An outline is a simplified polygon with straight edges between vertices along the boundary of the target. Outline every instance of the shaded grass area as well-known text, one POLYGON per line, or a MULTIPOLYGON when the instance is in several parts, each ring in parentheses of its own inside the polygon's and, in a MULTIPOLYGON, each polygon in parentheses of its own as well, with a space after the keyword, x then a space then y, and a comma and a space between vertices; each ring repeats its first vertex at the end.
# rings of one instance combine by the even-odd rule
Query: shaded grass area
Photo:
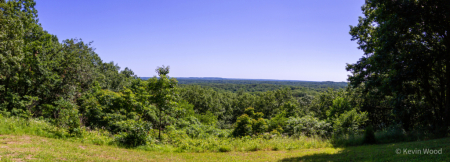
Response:
POLYGON ((331 148, 309 149, 286 151, 265 151, 243 152, 230 152, 222 153, 218 152, 196 153, 183 153, 147 151, 136 149, 126 149, 113 146, 102 146, 91 144, 84 144, 80 142, 34 136, 22 135, 0 135, 0 157, 1 161, 307 161, 407 161, 446 161, 450 160, 450 138, 446 138, 426 141, 401 143, 380 145, 371 145, 342 148, 331 148), (396 148, 405 149, 421 149, 425 148, 436 149, 442 148, 442 154, 433 155, 417 154, 396 154, 396 148))
POLYGON ((353 147, 348 147, 340 149, 340 150, 330 154, 325 152, 316 153, 308 155, 286 158, 285 158, 280 161, 301 161, 305 162, 314 161, 450 161, 450 138, 444 138, 440 139, 430 140, 424 141, 410 142, 375 145, 369 145, 353 147), (442 150, 442 154, 426 154, 423 149, 442 150))

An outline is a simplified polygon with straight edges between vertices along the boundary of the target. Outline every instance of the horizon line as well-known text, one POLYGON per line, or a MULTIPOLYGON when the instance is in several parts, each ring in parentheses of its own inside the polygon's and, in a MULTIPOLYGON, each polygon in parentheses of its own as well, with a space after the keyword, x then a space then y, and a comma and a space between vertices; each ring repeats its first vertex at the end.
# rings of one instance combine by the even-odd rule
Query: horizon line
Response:
MULTIPOLYGON (((222 79, 227 80, 225 79, 234 80, 257 80, 274 81, 291 81, 308 82, 347 82, 348 84, 348 81, 316 81, 300 80, 294 80, 278 79, 256 79, 240 78, 230 78, 214 77, 170 77, 173 78, 188 79, 190 78, 195 79, 193 78, 209 79, 207 78, 214 79, 222 79)), ((140 78, 153 78, 151 77, 137 77, 140 78)))

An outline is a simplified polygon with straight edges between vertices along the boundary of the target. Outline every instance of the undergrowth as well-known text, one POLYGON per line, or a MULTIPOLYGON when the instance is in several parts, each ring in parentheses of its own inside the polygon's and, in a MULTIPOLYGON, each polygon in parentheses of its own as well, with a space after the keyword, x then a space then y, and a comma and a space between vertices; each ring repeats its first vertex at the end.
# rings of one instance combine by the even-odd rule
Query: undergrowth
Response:
MULTIPOLYGON (((238 138, 211 136, 200 138, 193 138, 186 136, 180 135, 179 132, 166 132, 162 135, 163 139, 159 141, 155 138, 148 138, 150 139, 145 145, 134 147, 137 149, 150 151, 167 152, 219 152, 242 151, 275 150, 289 150, 332 147, 329 140, 313 137, 299 136, 301 137, 273 137, 269 139, 263 136, 246 136, 238 138)), ((104 130, 90 130, 89 128, 83 127, 80 135, 72 135, 66 130, 57 127, 44 120, 36 119, 27 119, 16 117, 0 117, 0 134, 27 135, 32 135, 51 138, 62 139, 69 141, 76 141, 84 143, 99 145, 111 145, 121 147, 126 147, 119 144, 117 140, 120 135, 112 135, 108 132, 104 130)))
MULTIPOLYGON (((141 150, 163 152, 227 152, 234 151, 241 152, 265 150, 266 151, 293 150, 319 148, 342 147, 364 145, 364 134, 335 136, 330 139, 325 139, 318 137, 299 136, 295 137, 277 136, 268 138, 262 135, 258 136, 246 136, 238 138, 234 138, 223 136, 222 134, 231 132, 226 130, 219 136, 209 135, 211 136, 204 135, 197 137, 190 137, 181 131, 175 130, 163 133, 161 141, 156 139, 156 130, 150 130, 147 142, 143 145, 133 148, 141 150)), ((36 119, 26 119, 18 117, 0 117, 0 134, 25 135, 32 135, 50 138, 62 139, 70 141, 99 145, 110 145, 120 147, 129 147, 121 144, 119 140, 122 139, 120 134, 114 135, 107 131, 102 129, 94 130, 84 127, 81 130, 81 134, 76 135, 70 134, 67 130, 59 128, 44 120, 36 119)), ((375 144, 426 140, 433 138, 423 133, 412 132, 408 133, 396 128, 392 128, 374 133, 375 137, 375 144)))

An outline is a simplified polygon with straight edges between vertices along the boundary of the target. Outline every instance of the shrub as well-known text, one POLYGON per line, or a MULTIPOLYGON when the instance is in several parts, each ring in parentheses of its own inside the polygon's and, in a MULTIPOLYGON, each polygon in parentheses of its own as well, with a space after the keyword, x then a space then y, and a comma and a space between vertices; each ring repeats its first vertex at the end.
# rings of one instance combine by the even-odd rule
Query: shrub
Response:
POLYGON ((252 128, 253 134, 259 134, 265 132, 267 129, 268 128, 266 123, 264 119, 262 118, 257 119, 259 120, 253 120, 252 124, 252 128))
POLYGON ((236 124, 235 128, 232 133, 233 136, 236 137, 242 136, 251 135, 252 131, 252 119, 246 114, 243 115, 239 117, 238 118, 235 124, 236 124))
POLYGON ((255 113, 254 112, 254 108, 253 107, 249 107, 244 110, 244 114, 247 114, 249 117, 254 118, 255 113))
POLYGON ((266 121, 262 118, 264 114, 260 112, 254 113, 254 108, 250 107, 245 109, 245 114, 242 115, 237 119, 235 128, 233 131, 232 135, 236 137, 241 136, 251 135, 258 134, 262 133, 266 131, 268 127, 266 121))
POLYGON ((329 136, 331 133, 331 124, 326 122, 327 121, 321 121, 317 118, 310 116, 305 116, 301 118, 295 118, 291 117, 287 120, 286 128, 285 126, 284 132, 288 133, 290 135, 298 136, 302 135, 311 136, 317 135, 322 136, 329 136))
POLYGON ((78 107, 77 105, 66 100, 62 98, 59 98, 61 99, 55 102, 56 106, 54 111, 57 112, 56 119, 56 124, 61 127, 67 129, 70 134, 78 136, 81 135, 80 122, 80 121, 78 113, 78 107))
POLYGON ((203 124, 208 125, 215 125, 217 122, 217 116, 212 113, 213 112, 207 111, 205 112, 207 113, 201 114, 197 114, 193 115, 203 124))
POLYGON ((337 134, 346 134, 351 133, 356 134, 360 133, 361 129, 361 128, 368 119, 367 113, 365 112, 359 113, 355 110, 351 110, 344 113, 339 116, 334 122, 334 133, 337 134))
POLYGON ((279 147, 277 146, 273 146, 272 149, 272 151, 278 151, 279 149, 279 147))
POLYGON ((329 110, 326 111, 327 116, 329 119, 333 119, 338 117, 345 112, 350 110, 351 108, 351 106, 347 99, 342 97, 336 97, 332 102, 332 106, 329 107, 329 110))
POLYGON ((151 128, 150 124, 140 121, 128 120, 126 121, 121 121, 120 124, 126 131, 127 132, 120 132, 118 137, 116 139, 119 143, 125 146, 134 147, 146 144, 149 139, 148 133, 151 128))
POLYGON ((368 144, 372 144, 376 143, 375 135, 373 130, 372 126, 367 126, 369 127, 366 127, 364 134, 364 143, 368 144))
POLYGON ((389 143, 393 142, 406 141, 407 137, 406 134, 407 133, 402 130, 400 125, 393 125, 381 131, 375 133, 376 138, 378 143, 389 143))
POLYGON ((269 130, 275 130, 279 131, 281 133, 283 133, 284 132, 280 131, 279 130, 286 126, 286 121, 287 123, 288 118, 285 117, 286 112, 284 111, 278 114, 274 117, 269 120, 269 130))
MULTIPOLYGON (((270 134, 271 135, 279 136, 282 134, 276 129, 275 129, 271 131, 270 134)), ((281 129, 280 126, 279 128, 281 129)))
POLYGON ((246 149, 246 151, 257 151, 262 149, 257 145, 255 145, 257 144, 253 145, 246 149))
POLYGON ((219 148, 219 152, 230 152, 231 151, 231 147, 227 146, 222 146, 219 148))

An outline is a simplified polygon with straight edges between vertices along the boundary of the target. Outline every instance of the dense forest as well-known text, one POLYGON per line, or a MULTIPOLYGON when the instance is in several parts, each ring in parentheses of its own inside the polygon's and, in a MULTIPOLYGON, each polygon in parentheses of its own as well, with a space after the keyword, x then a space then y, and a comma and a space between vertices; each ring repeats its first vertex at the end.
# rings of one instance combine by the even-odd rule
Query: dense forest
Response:
MULTIPOLYGON (((226 139, 282 139, 291 140, 306 137, 331 140, 334 145, 360 137, 361 142, 355 144, 392 142, 406 140, 416 140, 448 136, 450 123, 450 41, 448 34, 450 23, 450 3, 444 0, 428 1, 400 1, 368 0, 362 8, 365 17, 360 18, 358 26, 351 26, 350 34, 364 52, 364 56, 356 63, 347 65, 347 70, 352 73, 348 79, 349 83, 254 80, 237 80, 215 79, 208 80, 175 78, 169 76, 170 70, 169 66, 156 67, 155 76, 151 78, 138 78, 130 68, 121 69, 115 62, 104 62, 94 50, 91 44, 78 39, 60 40, 41 27, 34 0, 0 0, 0 117, 19 117, 25 119, 37 119, 53 124, 71 136, 83 136, 86 130, 103 130, 120 145, 133 147, 143 145, 169 145, 187 150, 191 147, 186 140, 226 139)), ((218 151, 227 151, 227 147, 220 147, 218 151)))
MULTIPOLYGON (((272 91, 286 88, 291 89, 292 93, 295 97, 302 97, 306 95, 310 95, 315 96, 330 89, 341 89, 347 87, 348 83, 344 82, 334 82, 328 81, 324 82, 304 81, 278 80, 249 79, 238 79, 216 78, 176 78, 180 87, 188 87, 198 85, 204 88, 212 88, 214 91, 223 92, 227 91, 232 92, 248 92, 252 94, 256 94, 260 92, 272 91)), ((149 77, 139 77, 144 80, 149 79, 149 77)))

